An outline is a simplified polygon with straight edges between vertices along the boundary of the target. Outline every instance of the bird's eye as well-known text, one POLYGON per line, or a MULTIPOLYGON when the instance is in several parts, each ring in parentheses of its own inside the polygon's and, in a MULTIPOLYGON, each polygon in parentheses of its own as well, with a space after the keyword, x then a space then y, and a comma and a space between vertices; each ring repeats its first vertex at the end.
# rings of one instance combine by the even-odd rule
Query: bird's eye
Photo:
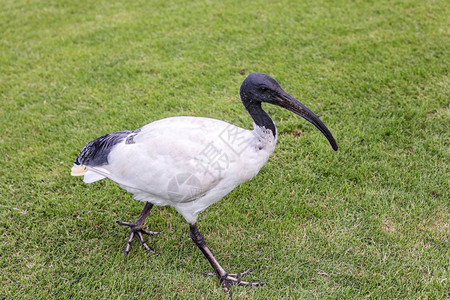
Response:
POLYGON ((267 87, 263 86, 259 89, 261 89, 261 91, 266 91, 269 89, 267 87))

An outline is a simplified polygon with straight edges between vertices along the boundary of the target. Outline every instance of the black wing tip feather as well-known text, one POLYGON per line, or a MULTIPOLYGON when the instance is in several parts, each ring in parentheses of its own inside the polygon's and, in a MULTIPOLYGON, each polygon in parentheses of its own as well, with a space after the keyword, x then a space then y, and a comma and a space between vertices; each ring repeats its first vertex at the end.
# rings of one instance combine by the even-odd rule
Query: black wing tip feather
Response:
POLYGON ((123 141, 127 136, 136 131, 123 130, 106 134, 86 144, 81 151, 79 155, 75 161, 75 164, 79 165, 81 164, 89 166, 97 166, 104 165, 108 163, 108 156, 111 151, 115 145, 123 141))

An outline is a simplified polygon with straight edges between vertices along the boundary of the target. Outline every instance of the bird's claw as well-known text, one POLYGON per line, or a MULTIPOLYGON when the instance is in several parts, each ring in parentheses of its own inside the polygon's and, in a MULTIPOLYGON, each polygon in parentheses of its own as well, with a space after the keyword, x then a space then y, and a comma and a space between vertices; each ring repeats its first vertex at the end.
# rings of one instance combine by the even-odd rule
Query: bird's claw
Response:
POLYGON ((133 238, 136 238, 139 242, 144 248, 147 251, 151 252, 153 254, 158 255, 160 255, 147 245, 147 244, 144 240, 143 235, 156 235, 162 233, 160 232, 148 231, 141 228, 134 223, 125 222, 119 221, 117 221, 117 224, 121 226, 125 226, 130 227, 130 234, 126 242, 126 244, 124 254, 125 258, 126 258, 130 250, 133 238))
MULTIPOLYGON (((230 276, 238 278, 243 277, 253 272, 255 270, 253 269, 249 269, 244 272, 240 273, 227 273, 228 276, 230 276)), ((216 273, 203 273, 201 274, 205 277, 213 277, 217 275, 216 273)))
MULTIPOLYGON (((232 294, 230 289, 232 285, 247 286, 261 286, 266 284, 266 282, 250 282, 241 280, 241 278, 249 274, 255 270, 253 269, 249 269, 244 272, 240 273, 227 273, 223 276, 218 276, 223 288, 227 295, 230 299, 232 298, 232 294)), ((217 275, 216 273, 202 273, 203 276, 207 277, 211 277, 217 275)))

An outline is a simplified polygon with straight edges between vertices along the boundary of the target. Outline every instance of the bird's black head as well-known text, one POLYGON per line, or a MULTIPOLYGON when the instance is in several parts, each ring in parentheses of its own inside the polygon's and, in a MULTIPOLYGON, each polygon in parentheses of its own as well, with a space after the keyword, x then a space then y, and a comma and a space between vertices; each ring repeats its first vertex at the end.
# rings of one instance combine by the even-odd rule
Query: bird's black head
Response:
POLYGON ((276 105, 276 98, 281 95, 284 91, 275 79, 270 76, 266 74, 260 73, 255 72, 248 75, 243 82, 240 88, 240 95, 244 105, 249 104, 254 104, 264 102, 276 105))
POLYGON ((244 80, 240 88, 240 94, 242 102, 254 119, 258 125, 258 120, 255 114, 258 114, 258 111, 262 111, 261 106, 262 102, 280 106, 302 117, 314 125, 323 133, 330 143, 333 149, 337 151, 338 147, 336 142, 331 133, 321 120, 310 110, 304 105, 283 90, 276 80, 267 74, 259 73, 251 73, 244 80))

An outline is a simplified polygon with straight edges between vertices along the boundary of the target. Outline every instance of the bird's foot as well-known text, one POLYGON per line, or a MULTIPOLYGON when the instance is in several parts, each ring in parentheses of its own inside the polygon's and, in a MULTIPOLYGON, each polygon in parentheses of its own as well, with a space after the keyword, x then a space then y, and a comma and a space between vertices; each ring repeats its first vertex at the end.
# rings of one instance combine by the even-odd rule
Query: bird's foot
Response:
POLYGON ((226 273, 226 274, 222 276, 218 275, 215 273, 203 273, 203 276, 207 277, 211 277, 216 275, 218 276, 223 288, 227 295, 230 299, 232 298, 232 294, 230 289, 232 285, 237 284, 235 285, 244 286, 261 286, 266 284, 266 282, 249 282, 241 280, 241 278, 249 274, 255 270, 253 269, 249 269, 244 272, 240 273, 226 273))
POLYGON ((160 255, 159 254, 149 247, 145 241, 144 240, 143 235, 151 235, 149 236, 160 234, 161 232, 148 231, 143 229, 137 224, 134 222, 131 223, 129 222, 116 221, 118 225, 130 227, 130 234, 127 240, 124 253, 125 259, 130 251, 132 239, 135 237, 144 248, 146 250, 156 255, 160 255))

